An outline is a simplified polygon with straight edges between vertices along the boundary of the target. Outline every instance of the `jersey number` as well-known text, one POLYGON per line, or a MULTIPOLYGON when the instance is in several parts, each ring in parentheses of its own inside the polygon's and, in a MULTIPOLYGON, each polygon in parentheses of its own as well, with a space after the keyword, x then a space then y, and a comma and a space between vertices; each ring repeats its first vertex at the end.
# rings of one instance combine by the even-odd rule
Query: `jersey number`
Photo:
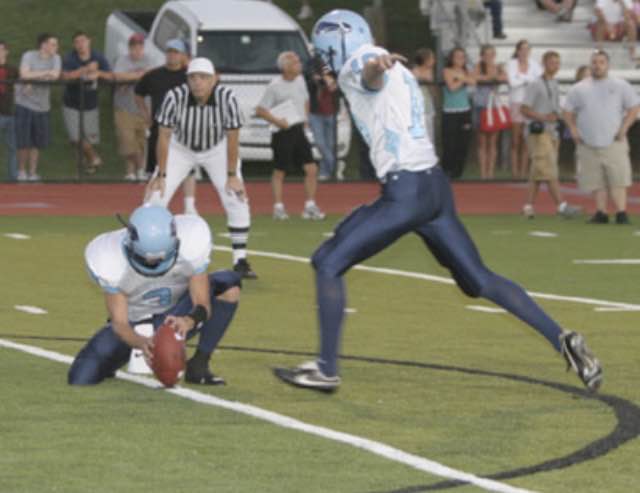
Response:
POLYGON ((163 307, 171 305, 171 290, 168 288, 159 288, 146 292, 143 296, 144 304, 163 307))
POLYGON ((420 139, 426 136, 424 105, 418 84, 415 78, 404 72, 404 81, 408 86, 410 91, 411 107, 411 117, 412 123, 408 130, 414 139, 420 139))

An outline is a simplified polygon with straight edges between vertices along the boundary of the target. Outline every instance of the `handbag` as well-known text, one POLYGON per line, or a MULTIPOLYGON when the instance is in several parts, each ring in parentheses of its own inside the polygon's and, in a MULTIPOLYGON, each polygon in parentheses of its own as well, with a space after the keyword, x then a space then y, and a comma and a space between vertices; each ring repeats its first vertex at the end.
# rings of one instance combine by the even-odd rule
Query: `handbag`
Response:
POLYGON ((511 118, 509 109, 505 106, 496 101, 497 98, 494 90, 489 94, 487 107, 482 109, 480 115, 480 130, 486 133, 490 133, 508 129, 511 127, 511 118))

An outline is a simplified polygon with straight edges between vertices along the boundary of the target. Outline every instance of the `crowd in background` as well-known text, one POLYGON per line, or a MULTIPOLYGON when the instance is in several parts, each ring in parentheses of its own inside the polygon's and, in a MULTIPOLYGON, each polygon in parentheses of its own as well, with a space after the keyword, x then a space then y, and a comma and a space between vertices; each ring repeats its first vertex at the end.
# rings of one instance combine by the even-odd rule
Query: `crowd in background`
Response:
MULTIPOLYGON (((560 212, 569 214, 573 210, 561 197, 557 188, 557 156, 560 139, 573 140, 578 147, 583 140, 566 120, 567 109, 560 106, 555 75, 562 62, 557 53, 547 52, 542 60, 533 59, 527 39, 514 44, 513 56, 508 60, 496 60, 496 49, 491 44, 482 45, 477 63, 471 63, 464 49, 457 47, 450 51, 441 70, 437 72, 435 52, 427 48, 417 50, 410 62, 412 72, 421 84, 426 124, 430 138, 438 148, 442 166, 453 180, 462 177, 473 143, 480 179, 495 179, 501 131, 509 131, 509 159, 511 178, 531 180, 530 191, 523 212, 533 218, 533 204, 540 180, 547 183, 560 212), (537 177, 533 169, 540 160, 540 145, 555 154, 552 172, 537 177), (543 118, 532 106, 532 101, 539 97, 547 100, 544 104, 551 106, 543 118), (542 143, 535 130, 537 123, 542 123, 542 134, 552 135, 551 141, 542 143), (532 95, 541 80, 554 83, 544 85, 542 95, 532 95), (508 105, 497 90, 508 87, 508 105), (557 67, 553 71, 545 67, 550 58, 557 67)), ((61 58, 58 53, 58 37, 47 33, 38 36, 36 49, 23 53, 18 68, 7 64, 10 45, 0 40, 0 80, 22 79, 20 84, 0 84, 0 130, 4 131, 8 154, 9 180, 38 181, 39 152, 50 144, 50 85, 40 83, 59 79, 65 81, 63 100, 63 119, 69 142, 82 150, 86 173, 95 173, 103 163, 95 147, 100 141, 98 98, 98 80, 115 81, 113 104, 118 150, 124 161, 126 181, 146 181, 155 167, 154 112, 168 88, 185 81, 185 68, 188 61, 188 47, 181 40, 172 40, 167 46, 167 63, 153 79, 163 81, 158 88, 151 87, 149 71, 154 69, 144 51, 144 34, 134 34, 129 40, 129 49, 111 66, 100 52, 92 48, 90 35, 79 30, 72 37, 73 48, 61 58), (151 97, 151 109, 146 101, 145 97, 151 97)), ((313 56, 294 79, 305 86, 307 138, 314 143, 320 155, 318 171, 310 180, 312 157, 295 155, 305 173, 312 197, 316 180, 325 181, 341 175, 336 156, 336 116, 340 101, 334 77, 324 73, 313 56)), ((633 56, 640 12, 640 0, 597 0, 591 28, 597 41, 627 38, 633 56)), ((559 22, 571 22, 577 0, 536 0, 540 8, 554 14, 559 22)), ((501 16, 502 0, 488 0, 482 2, 493 16, 493 36, 499 39, 506 38, 501 16)), ((277 161, 272 181, 276 192, 281 189, 288 164, 281 149, 272 145, 277 161)), ((372 178, 366 145, 355 133, 356 146, 360 148, 360 178, 372 178)), ((578 69, 576 83, 590 76, 590 65, 578 69)), ((270 121, 277 138, 285 127, 276 119, 270 121)), ((185 197, 193 197, 193 184, 185 183, 185 197)), ((303 2, 300 14, 309 14, 310 2, 303 2)), ((636 104, 625 95, 625 112, 636 104)), ((624 212, 624 201, 618 200, 617 212, 624 212)), ((281 192, 274 195, 276 204, 281 204, 281 192)), ((617 134, 622 123, 612 121, 617 134)), ((280 70, 285 61, 278 59, 280 70)), ((629 113, 615 116, 624 119, 629 113)))

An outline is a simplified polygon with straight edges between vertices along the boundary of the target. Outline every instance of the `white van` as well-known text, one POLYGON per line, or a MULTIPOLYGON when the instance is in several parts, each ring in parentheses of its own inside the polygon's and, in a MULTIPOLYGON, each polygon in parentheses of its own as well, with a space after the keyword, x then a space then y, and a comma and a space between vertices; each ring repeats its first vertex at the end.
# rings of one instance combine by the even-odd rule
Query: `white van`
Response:
MULTIPOLYGON (((203 56, 212 60, 224 84, 233 88, 247 118, 247 122, 240 132, 240 152, 243 159, 250 160, 271 161, 269 125, 263 120, 255 117, 255 108, 261 97, 267 84, 279 73, 276 64, 277 56, 284 51, 295 51, 304 63, 310 58, 309 42, 301 28, 288 14, 269 2, 254 0, 173 0, 165 3, 158 12, 115 11, 106 19, 105 54, 109 62, 113 64, 118 56, 126 52, 130 35, 136 32, 146 33, 145 52, 158 66, 164 63, 164 47, 169 39, 180 38, 188 42, 192 56, 203 56)), ((346 108, 341 107, 338 123, 338 155, 341 159, 348 153, 351 136, 351 124, 346 108)))

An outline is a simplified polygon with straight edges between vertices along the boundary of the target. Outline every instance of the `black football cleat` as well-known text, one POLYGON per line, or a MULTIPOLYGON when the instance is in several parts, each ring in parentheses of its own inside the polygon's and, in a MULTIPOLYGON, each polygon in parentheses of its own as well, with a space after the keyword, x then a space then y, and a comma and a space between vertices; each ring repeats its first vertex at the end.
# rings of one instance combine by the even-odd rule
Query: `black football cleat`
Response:
POLYGON ((318 367, 316 362, 312 361, 303 364, 294 368, 274 368, 273 370, 275 375, 284 382, 297 387, 306 388, 327 393, 331 393, 336 391, 341 382, 340 377, 336 376, 331 377, 324 375, 318 367))
POLYGON ((564 332, 561 336, 561 352, 567 362, 567 371, 571 368, 575 371, 586 387, 592 392, 596 392, 602 384, 603 375, 603 371, 599 361, 587 346, 583 336, 575 332, 564 332))
POLYGON ((253 271, 249 263, 246 259, 239 259, 234 266, 233 270, 240 275, 242 279, 251 279, 253 280, 258 278, 257 274, 253 271))
POLYGON ((202 367, 201 365, 195 364, 193 358, 187 362, 184 380, 188 383, 203 385, 225 385, 226 383, 224 379, 213 374, 208 367, 202 367))

